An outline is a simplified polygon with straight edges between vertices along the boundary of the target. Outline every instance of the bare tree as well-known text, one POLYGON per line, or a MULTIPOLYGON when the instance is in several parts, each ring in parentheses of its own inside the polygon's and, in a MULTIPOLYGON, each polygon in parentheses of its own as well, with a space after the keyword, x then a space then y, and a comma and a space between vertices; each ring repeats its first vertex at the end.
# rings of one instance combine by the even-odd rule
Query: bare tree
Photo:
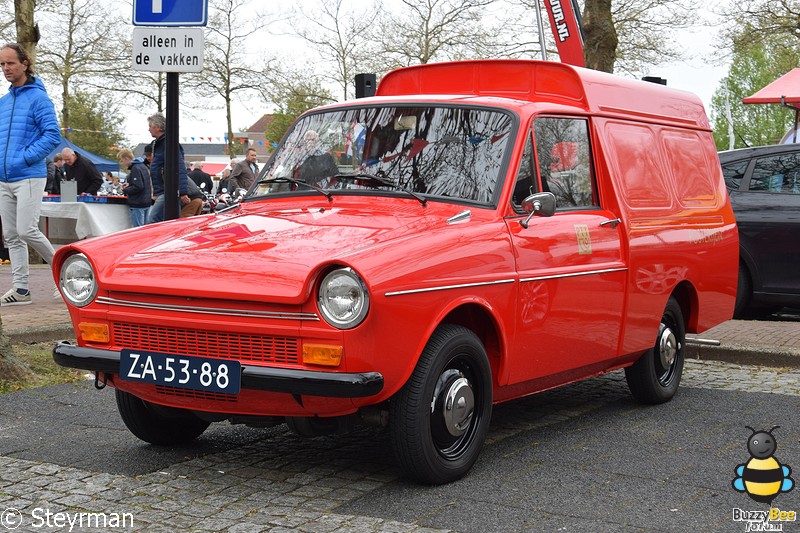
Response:
POLYGON ((276 111, 264 134, 269 143, 278 143, 296 118, 303 112, 309 109, 336 101, 329 90, 325 89, 322 77, 309 70, 283 64, 273 68, 269 73, 265 86, 269 100, 275 104, 276 111))
POLYGON ((485 57, 492 56, 497 49, 500 39, 488 25, 486 8, 495 4, 497 0, 401 0, 399 7, 393 11, 385 11, 373 33, 378 49, 378 56, 383 63, 382 70, 437 61, 485 57))
POLYGON ((249 65, 246 56, 248 42, 258 32, 263 31, 260 25, 261 16, 250 11, 245 0, 211 0, 209 23, 206 29, 204 68, 202 72, 194 77, 187 77, 187 83, 201 95, 210 99, 219 97, 223 100, 227 122, 227 139, 229 154, 233 155, 242 149, 235 143, 233 133, 231 105, 235 98, 243 99, 247 96, 263 95, 264 69, 249 65), (245 12, 249 16, 241 16, 245 12))
POLYGON ((294 33, 306 41, 319 54, 320 65, 335 83, 341 87, 345 99, 349 98, 351 85, 355 74, 363 70, 359 70, 359 65, 365 65, 370 53, 367 46, 369 34, 378 12, 376 4, 356 4, 351 5, 342 0, 319 0, 314 8, 303 8, 299 2, 292 15, 292 26, 294 33))
POLYGON ((66 131, 71 127, 70 116, 70 97, 74 82, 103 87, 102 80, 108 75, 130 61, 130 51, 120 44, 126 42, 120 34, 120 28, 125 27, 122 19, 108 8, 108 4, 101 4, 93 0, 61 0, 43 4, 43 9, 48 16, 45 37, 41 44, 39 65, 43 76, 57 84, 61 90, 61 125, 66 131))
MULTIPOLYGON (((675 30, 702 22, 697 19, 696 6, 685 0, 579 0, 579 6, 583 6, 581 20, 584 39, 584 59, 587 67, 610 72, 617 70, 630 73, 639 73, 647 67, 681 58, 683 53, 678 47, 674 38, 675 30)), ((522 22, 508 24, 509 31, 515 35, 525 35, 524 25, 531 25, 529 31, 533 30, 532 21, 534 17, 521 17, 522 22)), ((511 0, 511 4, 520 5, 528 10, 539 9, 544 13, 543 0, 511 0)), ((547 43, 551 42, 549 21, 544 14, 547 43)), ((548 45, 548 53, 554 46, 548 45)))
POLYGON ((726 22, 723 37, 736 44, 746 45, 748 41, 752 42, 766 39, 776 36, 784 36, 786 45, 797 44, 800 39, 800 3, 796 0, 745 0, 733 4, 719 13, 726 22))

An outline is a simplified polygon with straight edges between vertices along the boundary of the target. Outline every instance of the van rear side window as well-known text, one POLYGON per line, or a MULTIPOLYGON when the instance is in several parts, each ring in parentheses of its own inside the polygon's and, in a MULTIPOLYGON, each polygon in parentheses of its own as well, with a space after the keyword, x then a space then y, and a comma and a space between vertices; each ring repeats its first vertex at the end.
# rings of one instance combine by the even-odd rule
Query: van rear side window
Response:
POLYGON ((541 176, 543 190, 551 192, 555 195, 557 209, 573 209, 599 206, 592 170, 587 121, 582 119, 543 117, 534 120, 534 132, 539 172, 541 176))
POLYGON ((652 128, 641 125, 609 121, 605 127, 610 142, 608 146, 613 155, 609 158, 615 176, 620 179, 620 194, 625 203, 632 208, 669 208, 672 204, 672 199, 667 186, 657 140, 652 128))

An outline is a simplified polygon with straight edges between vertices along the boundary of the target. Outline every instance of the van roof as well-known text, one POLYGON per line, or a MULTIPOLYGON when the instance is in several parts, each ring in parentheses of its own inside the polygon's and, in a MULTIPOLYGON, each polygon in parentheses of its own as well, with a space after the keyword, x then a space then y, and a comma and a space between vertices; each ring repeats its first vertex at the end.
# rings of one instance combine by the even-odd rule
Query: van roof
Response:
POLYGON ((554 62, 530 60, 476 60, 426 64, 398 69, 385 74, 377 88, 375 96, 451 95, 492 96, 532 102, 547 102, 572 106, 596 115, 615 116, 709 130, 710 126, 702 102, 695 94, 653 83, 620 77, 606 73, 554 62))

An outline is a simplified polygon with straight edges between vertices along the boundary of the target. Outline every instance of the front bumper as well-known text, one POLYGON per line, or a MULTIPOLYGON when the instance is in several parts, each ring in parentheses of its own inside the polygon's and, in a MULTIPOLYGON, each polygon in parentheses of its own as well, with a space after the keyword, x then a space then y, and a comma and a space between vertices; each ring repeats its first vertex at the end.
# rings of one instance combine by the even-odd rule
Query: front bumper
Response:
MULTIPOLYGON (((247 389, 303 395, 343 398, 356 398, 372 396, 380 392, 384 384, 383 376, 379 372, 343 373, 275 368, 242 365, 241 389, 247 389)), ((63 341, 53 348, 53 360, 61 366, 111 374, 120 374, 120 351, 81 347, 63 341)))

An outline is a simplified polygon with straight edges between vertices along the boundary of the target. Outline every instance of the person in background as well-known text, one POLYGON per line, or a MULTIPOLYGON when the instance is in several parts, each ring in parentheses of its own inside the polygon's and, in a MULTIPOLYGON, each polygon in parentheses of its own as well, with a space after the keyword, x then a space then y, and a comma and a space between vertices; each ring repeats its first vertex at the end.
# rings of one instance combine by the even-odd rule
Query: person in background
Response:
POLYGON ((187 182, 187 195, 190 199, 190 201, 182 206, 181 212, 180 214, 181 218, 198 215, 202 213, 203 204, 205 199, 205 196, 201 189, 193 180, 189 179, 187 182))
POLYGON ((52 195, 60 195, 60 174, 53 160, 48 157, 46 160, 47 170, 47 180, 45 190, 46 193, 52 195))
POLYGON ((231 170, 226 168, 222 172, 221 178, 218 184, 217 193, 220 194, 226 192, 228 193, 231 192, 231 187, 230 180, 231 170))
POLYGON ((124 194, 123 189, 123 185, 120 180, 120 177, 112 174, 109 171, 108 174, 110 181, 104 183, 100 190, 98 191, 98 195, 109 196, 121 196, 124 194))
POLYGON ((118 154, 118 158, 122 166, 128 169, 129 173, 128 177, 123 185, 123 194, 127 196, 127 200, 130 212, 131 226, 136 227, 143 226, 146 222, 147 214, 152 203, 152 191, 149 170, 145 164, 144 159, 138 158, 135 159, 131 149, 121 149, 118 154))
POLYGON ((213 188, 213 181, 210 175, 202 170, 202 162, 194 162, 192 165, 192 170, 188 173, 188 177, 191 179, 205 192, 211 193, 213 188), (206 184, 203 188, 202 184, 206 184))
MULTIPOLYGON (((33 62, 25 49, 16 43, 10 43, 0 48, 0 67, 6 79, 11 85, 7 93, 0 98, 0 161, 0 218, 2 222, 3 240, 9 251, 12 273, 12 286, 0 299, 0 306, 31 304, 32 299, 29 287, 29 245, 50 265, 55 251, 48 239, 39 229, 39 219, 47 175, 46 157, 61 141, 60 131, 54 107, 41 80, 33 74, 33 62)), ((56 290, 53 297, 61 297, 56 290)))
POLYGON ((241 188, 248 190, 254 183, 259 170, 257 163, 257 155, 256 150, 252 148, 248 148, 245 154, 245 159, 237 163, 232 169, 230 178, 232 189, 241 188))
POLYGON ((96 195, 103 183, 103 179, 100 173, 92 161, 85 157, 80 155, 70 148, 65 147, 61 154, 68 166, 67 171, 67 179, 72 180, 77 180, 77 193, 80 195, 96 195))
MULTIPOLYGON (((166 156, 166 117, 161 113, 156 113, 147 118, 150 133, 154 138, 152 151, 153 155, 150 170, 154 196, 155 200, 149 211, 147 220, 148 224, 165 220, 165 192, 164 171, 166 156)), ((184 160, 184 153, 183 148, 179 146, 178 169, 178 175, 179 181, 178 186, 180 207, 189 203, 191 198, 187 195, 188 181, 184 160)), ((174 195, 176 191, 171 191, 170 196, 174 195)))
MULTIPOLYGON (((66 169, 64 168, 65 162, 63 157, 60 153, 56 153, 53 158, 55 169, 56 174, 59 179, 59 183, 67 179, 66 174, 66 169)), ((59 187, 60 190, 60 184, 59 187)))

